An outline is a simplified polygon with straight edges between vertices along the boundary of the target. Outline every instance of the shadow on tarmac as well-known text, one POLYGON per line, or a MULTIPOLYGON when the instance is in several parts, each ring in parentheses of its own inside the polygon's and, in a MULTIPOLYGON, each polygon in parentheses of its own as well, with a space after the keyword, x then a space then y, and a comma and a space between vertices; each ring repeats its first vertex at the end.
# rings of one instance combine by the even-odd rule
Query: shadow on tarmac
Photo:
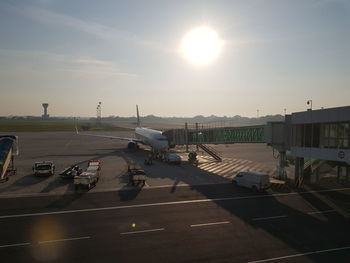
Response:
MULTIPOLYGON (((314 212, 335 210, 335 206, 332 202, 328 202, 333 194, 344 199, 345 202, 350 203, 350 195, 344 195, 344 193, 331 192, 315 193, 310 192, 302 193, 311 189, 299 189, 299 193, 295 193, 296 189, 289 187, 277 189, 277 196, 272 196, 273 191, 271 189, 266 192, 253 192, 250 190, 228 184, 227 185, 232 191, 230 195, 236 193, 240 196, 246 197, 243 202, 239 200, 223 201, 215 201, 216 204, 231 214, 234 218, 239 218, 245 228, 247 225, 255 229, 260 229, 279 241, 286 246, 286 253, 292 249, 296 254, 349 246, 350 242, 349 234, 350 232, 349 217, 347 212, 339 213, 342 208, 337 207, 335 212, 329 212, 321 214, 312 214, 314 212), (267 217, 282 216, 279 218, 267 220, 261 219, 256 219, 257 215, 262 218, 267 217), (288 193, 292 194, 293 199, 285 199, 291 197, 288 193), (342 229, 338 226, 343 225, 342 229)), ((193 181, 191 177, 191 169, 196 170, 197 175, 200 168, 186 164, 178 169, 188 169, 188 177, 185 176, 181 177, 181 181, 190 184, 190 188, 207 198, 223 198, 228 197, 229 190, 221 194, 222 188, 215 185, 192 185, 193 181)), ((240 231, 232 231, 232 239, 240 242, 234 242, 235 247, 232 251, 232 255, 238 251, 246 251, 246 247, 251 247, 251 250, 263 251, 265 249, 271 252, 271 242, 261 242, 261 238, 243 239, 240 238, 240 231)), ((174 183, 170 190, 171 195, 175 193, 180 180, 174 173, 164 173, 153 177, 173 179, 174 183)), ((135 192, 125 191, 118 191, 119 197, 121 201, 126 201, 135 199, 139 191, 135 189, 135 192)), ((230 180, 209 172, 201 170, 201 176, 216 178, 219 177, 226 183, 230 183, 230 180)), ((304 256, 315 262, 320 262, 320 254, 309 254, 304 256)), ((261 256, 251 252, 246 259, 248 261, 261 259, 261 256)), ((269 257, 277 257, 284 256, 283 251, 277 248, 269 257)), ((328 253, 321 256, 324 262, 329 262, 334 254, 328 253)), ((134 159, 140 163, 140 153, 134 155, 134 159)), ((152 167, 145 167, 144 169, 149 171, 147 175, 152 174, 152 167)), ((193 251, 197 257, 193 259, 200 261, 202 255, 197 254, 193 251)), ((155 166, 168 165, 156 161, 155 166)))
MULTIPOLYGON (((296 253, 306 253, 312 251, 349 246, 350 242, 349 234, 350 230, 349 217, 345 217, 346 213, 338 213, 339 207, 334 207, 333 202, 328 202, 333 197, 343 199, 345 203, 350 204, 350 196, 340 192, 306 193, 292 194, 294 198, 305 203, 304 209, 309 211, 301 211, 300 207, 294 206, 296 202, 285 196, 272 196, 270 191, 263 193, 253 193, 249 190, 231 185, 230 180, 188 164, 177 167, 179 172, 182 171, 186 175, 179 178, 175 172, 167 173, 166 168, 168 164, 156 162, 157 170, 164 171, 154 174, 152 167, 143 165, 143 160, 148 152, 144 150, 125 156, 123 153, 126 149, 114 150, 108 153, 92 155, 86 154, 56 155, 60 156, 88 156, 88 159, 75 164, 81 165, 92 159, 101 158, 112 155, 134 160, 146 169, 146 174, 155 178, 167 178, 174 181, 173 185, 170 190, 170 194, 175 194, 178 190, 178 185, 181 181, 190 185, 190 189, 197 192, 205 198, 222 198, 235 196, 245 198, 244 200, 214 201, 216 205, 228 212, 234 218, 239 219, 238 227, 242 227, 241 231, 229 230, 235 246, 232 250, 232 256, 239 251, 246 251, 250 247, 251 253, 246 254, 246 261, 263 259, 253 251, 269 251, 269 257, 275 257, 286 256, 280 246, 271 249, 271 242, 261 242, 261 238, 252 234, 251 239, 240 237, 242 231, 250 231, 250 228, 257 229, 267 233, 272 237, 279 240, 288 251, 292 249, 296 253), (210 178, 214 181, 228 183, 222 187, 214 184, 210 185, 192 185, 201 181, 201 177, 210 178), (319 210, 323 211, 336 210, 335 212, 322 214, 322 216, 306 213, 319 210), (260 217, 287 216, 269 220, 253 220, 257 215, 260 217)), ((66 193, 49 204, 47 208, 63 208, 82 197, 85 193, 67 193, 71 190, 70 186, 66 193)), ((132 188, 126 186, 119 191, 115 198, 125 202, 137 199, 142 189, 138 187, 132 188)), ((46 178, 32 178, 32 175, 27 175, 14 183, 17 188, 40 182, 46 178)), ((71 183, 71 180, 63 180, 59 177, 44 188, 41 192, 46 193, 51 191, 60 186, 71 183)), ((320 255, 313 254, 304 256, 314 262, 320 262, 320 255)), ((204 260, 206 255, 200 255, 194 250, 193 255, 197 257, 192 260, 200 261, 202 256, 204 260)), ((324 263, 331 261, 332 253, 323 256, 324 263)), ((292 188, 284 192, 293 192, 292 188)))
MULTIPOLYGON (((291 248, 299 253, 306 253, 312 251, 316 251, 349 246, 350 245, 349 232, 350 234, 349 217, 338 211, 323 214, 322 217, 307 213, 315 211, 328 211, 336 209, 331 202, 327 202, 332 194, 332 192, 327 193, 302 193, 302 189, 300 194, 296 194, 297 201, 289 200, 284 201, 283 199, 288 197, 275 197, 268 193, 255 193, 256 196, 261 196, 258 202, 256 198, 246 199, 242 202, 238 200, 228 202, 226 201, 215 201, 217 205, 229 212, 232 216, 237 217, 246 225, 248 224, 255 229, 260 229, 268 233, 279 240, 289 248, 291 248), (300 206, 293 207, 294 204, 301 201, 305 202, 305 209, 310 211, 301 211, 300 206), (262 218, 266 217, 281 216, 286 216, 286 217, 264 220, 253 220, 258 216, 262 218), (341 230, 339 225, 345 226, 341 230)), ((236 251, 240 251, 240 246, 243 252, 245 247, 252 246, 264 250, 271 250, 269 242, 263 243, 259 243, 253 239, 249 240, 245 239, 239 242, 235 248, 236 251)), ((210 198, 211 194, 210 187, 191 186, 191 188, 210 198)), ((321 256, 316 254, 306 256, 314 262, 319 262, 321 256)), ((247 258, 247 261, 262 259, 258 256, 253 254, 251 258, 247 258)), ((232 239, 239 239, 239 233, 232 231, 232 239)), ((238 187, 232 186, 233 192, 240 192, 243 190, 238 187)), ((325 262, 329 262, 332 254, 325 255, 325 262)), ((277 252, 275 257, 285 256, 277 252)), ((350 201, 349 195, 346 201, 350 201)))
POLYGON ((47 176, 40 176, 42 177, 36 176, 32 173, 30 173, 18 179, 11 184, 2 189, 0 189, 0 193, 5 193, 10 191, 15 191, 24 187, 26 187, 34 185, 42 182, 51 177, 47 176))
POLYGON ((59 198, 47 205, 46 208, 59 208, 57 209, 63 208, 69 205, 76 200, 80 198, 85 194, 81 192, 77 192, 73 194, 68 192, 67 191, 64 195, 60 195, 59 198))
POLYGON ((137 186, 136 186, 131 189, 130 188, 126 186, 124 189, 118 191, 118 193, 120 201, 128 201, 136 199, 136 198, 142 189, 141 187, 137 186))

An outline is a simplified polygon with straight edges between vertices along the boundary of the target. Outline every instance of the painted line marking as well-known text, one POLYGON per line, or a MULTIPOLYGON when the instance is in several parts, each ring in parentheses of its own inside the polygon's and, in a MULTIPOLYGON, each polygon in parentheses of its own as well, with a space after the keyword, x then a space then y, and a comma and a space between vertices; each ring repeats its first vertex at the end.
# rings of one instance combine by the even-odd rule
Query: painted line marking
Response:
POLYGON ((66 148, 71 144, 72 140, 70 140, 65 144, 64 148, 66 148))
POLYGON ((178 201, 166 202, 158 203, 138 204, 134 205, 114 206, 110 207, 90 208, 84 209, 56 211, 50 212, 42 212, 34 213, 20 214, 4 215, 0 216, 0 219, 12 218, 37 216, 54 215, 67 214, 74 213, 91 212, 100 211, 117 210, 119 209, 138 208, 146 207, 163 206, 169 205, 188 204, 207 202, 229 201, 232 200, 242 200, 260 198, 267 198, 280 197, 292 195, 308 194, 324 192, 345 191, 350 190, 350 188, 341 188, 337 189, 333 189, 313 191, 295 192, 287 193, 283 193, 268 195, 258 195, 240 196, 223 198, 201 199, 190 200, 178 201))
POLYGON ((330 249, 314 251, 311 252, 301 253, 290 255, 279 257, 267 259, 260 260, 247 262, 250 263, 258 263, 274 261, 278 260, 291 258, 305 256, 313 254, 317 254, 331 252, 345 250, 350 249, 350 246, 346 246, 348 247, 343 247, 330 249))
POLYGON ((92 237, 88 236, 83 236, 85 237, 69 238, 65 239, 49 240, 40 241, 37 243, 41 244, 44 244, 58 242, 72 241, 77 240, 89 239, 92 237))
POLYGON ((133 234, 144 233, 151 232, 162 231, 166 230, 164 228, 158 228, 160 229, 155 229, 145 230, 137 231, 125 232, 119 234, 121 235, 126 235, 133 234))
POLYGON ((21 246, 30 245, 30 243, 26 242, 27 243, 22 243, 12 244, 4 245, 0 245, 0 248, 4 248, 11 247, 21 246))
POLYGON ((204 226, 217 225, 224 224, 228 224, 231 222, 227 221, 223 221, 221 222, 206 223, 200 224, 194 224, 189 226, 192 227, 200 227, 204 226))
POLYGON ((320 214, 327 213, 336 212, 336 210, 326 210, 324 211, 320 211, 308 212, 308 214, 311 214, 309 215, 314 214, 320 214))
POLYGON ((266 217, 255 218, 251 219, 254 221, 267 220, 272 219, 285 218, 289 216, 286 215, 282 215, 278 216, 266 217))

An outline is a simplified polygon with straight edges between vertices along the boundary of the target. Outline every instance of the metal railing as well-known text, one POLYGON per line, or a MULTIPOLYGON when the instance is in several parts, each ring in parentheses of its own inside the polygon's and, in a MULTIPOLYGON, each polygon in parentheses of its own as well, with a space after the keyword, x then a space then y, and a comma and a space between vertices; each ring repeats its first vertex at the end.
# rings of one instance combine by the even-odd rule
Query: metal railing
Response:
POLYGON ((265 143, 265 125, 248 126, 240 127, 227 127, 205 128, 197 124, 195 128, 175 129, 164 132, 171 144, 176 145, 185 145, 214 144, 219 144, 242 143, 265 143))

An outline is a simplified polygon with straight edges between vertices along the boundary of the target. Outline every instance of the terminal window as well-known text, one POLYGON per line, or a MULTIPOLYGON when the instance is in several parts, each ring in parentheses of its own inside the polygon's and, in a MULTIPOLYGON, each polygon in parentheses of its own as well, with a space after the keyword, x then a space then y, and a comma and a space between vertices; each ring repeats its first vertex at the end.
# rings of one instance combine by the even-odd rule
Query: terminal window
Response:
POLYGON ((295 125, 293 129, 293 135, 294 133, 293 141, 293 145, 299 147, 329 148, 345 149, 349 149, 350 135, 350 122, 341 122, 339 123, 323 123, 305 124, 295 125))

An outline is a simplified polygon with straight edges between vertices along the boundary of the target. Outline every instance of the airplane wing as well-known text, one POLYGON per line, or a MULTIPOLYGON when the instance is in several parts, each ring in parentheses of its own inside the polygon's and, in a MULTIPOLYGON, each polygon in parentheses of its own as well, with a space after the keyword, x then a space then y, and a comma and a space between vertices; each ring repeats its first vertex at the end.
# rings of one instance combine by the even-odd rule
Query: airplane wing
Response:
POLYGON ((101 135, 93 134, 83 133, 79 133, 78 129, 77 128, 78 127, 74 127, 76 128, 76 133, 78 135, 89 136, 105 138, 112 139, 117 139, 121 140, 130 141, 141 143, 145 143, 142 140, 134 138, 122 137, 115 136, 101 135))

